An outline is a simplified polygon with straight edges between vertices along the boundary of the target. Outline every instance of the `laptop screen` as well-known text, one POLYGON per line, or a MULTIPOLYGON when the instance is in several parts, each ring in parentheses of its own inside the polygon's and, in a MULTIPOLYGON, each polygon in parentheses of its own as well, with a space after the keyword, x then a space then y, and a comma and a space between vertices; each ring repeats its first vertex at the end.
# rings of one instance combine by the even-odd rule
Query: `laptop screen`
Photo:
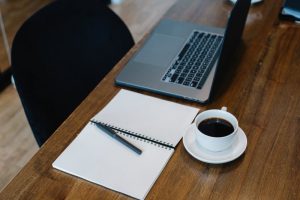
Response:
POLYGON ((229 61, 239 45, 241 41, 242 34, 244 29, 248 13, 251 4, 251 0, 238 0, 235 4, 234 8, 232 10, 228 20, 221 51, 217 69, 215 76, 215 80, 213 86, 212 92, 214 92, 218 86, 218 82, 222 82, 221 77, 223 75, 227 73, 229 61))

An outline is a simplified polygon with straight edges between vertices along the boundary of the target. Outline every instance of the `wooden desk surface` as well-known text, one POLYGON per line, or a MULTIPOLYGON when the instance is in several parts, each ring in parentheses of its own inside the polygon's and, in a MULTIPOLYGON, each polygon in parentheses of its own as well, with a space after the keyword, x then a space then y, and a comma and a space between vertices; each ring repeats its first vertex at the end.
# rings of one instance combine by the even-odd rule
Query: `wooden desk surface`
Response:
MULTIPOLYGON (((220 165, 205 164, 194 159, 186 152, 181 142, 164 170, 148 194, 147 199, 300 199, 300 88, 300 25, 279 21, 278 15, 282 1, 266 0, 261 4, 251 7, 244 35, 244 46, 240 48, 231 63, 233 70, 231 70, 232 75, 218 91, 218 97, 212 103, 205 106, 149 93, 146 94, 198 107, 203 110, 213 108, 219 108, 224 105, 239 119, 240 125, 248 137, 248 146, 244 155, 232 162, 220 165)), ((125 199, 129 197, 63 173, 52 168, 51 164, 80 131, 92 116, 104 107, 120 88, 114 85, 114 78, 132 55, 139 48, 140 42, 116 66, 64 123, 23 169, 0 194, 0 199, 125 199)), ((167 12, 166 17, 210 25, 225 26, 227 16, 232 6, 226 0, 179 0, 177 4, 167 12)))

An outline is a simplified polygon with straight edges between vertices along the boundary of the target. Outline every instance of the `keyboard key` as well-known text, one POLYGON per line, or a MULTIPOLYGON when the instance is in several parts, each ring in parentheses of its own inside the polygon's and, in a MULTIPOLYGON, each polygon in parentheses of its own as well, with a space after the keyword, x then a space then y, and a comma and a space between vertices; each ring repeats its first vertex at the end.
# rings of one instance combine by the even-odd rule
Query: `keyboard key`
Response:
POLYGON ((199 62, 198 60, 195 64, 197 67, 198 69, 200 67, 201 61, 199 62))
POLYGON ((194 74, 188 74, 187 78, 188 77, 190 78, 194 77, 194 74))
POLYGON ((202 85, 199 84, 197 87, 197 89, 202 89, 202 85))
POLYGON ((198 84, 198 82, 194 81, 193 80, 190 84, 191 87, 196 87, 198 84))
POLYGON ((193 62, 191 61, 187 63, 189 64, 188 65, 192 66, 193 64, 193 62))
POLYGON ((203 73, 196 73, 195 77, 199 77, 200 78, 201 77, 203 73))
POLYGON ((188 86, 190 83, 189 81, 184 81, 183 84, 184 85, 188 86))
POLYGON ((174 74, 171 78, 170 82, 175 82, 175 81, 179 75, 180 74, 174 74))
POLYGON ((184 78, 183 77, 179 77, 176 82, 177 83, 181 84, 184 80, 184 78))
POLYGON ((194 77, 194 79, 193 80, 198 82, 200 79, 200 77, 194 77))
POLYGON ((181 70, 185 67, 183 65, 179 65, 177 69, 180 70, 181 70))
POLYGON ((180 74, 181 70, 182 69, 177 69, 175 72, 175 73, 180 74))
POLYGON ((181 73, 180 76, 182 77, 186 77, 188 75, 185 73, 181 73))

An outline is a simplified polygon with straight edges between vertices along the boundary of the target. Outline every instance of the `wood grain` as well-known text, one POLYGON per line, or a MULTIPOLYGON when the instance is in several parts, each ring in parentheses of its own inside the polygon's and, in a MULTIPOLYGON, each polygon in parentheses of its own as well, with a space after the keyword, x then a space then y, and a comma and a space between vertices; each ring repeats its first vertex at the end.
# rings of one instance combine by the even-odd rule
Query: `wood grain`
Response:
MULTIPOLYGON (((265 0, 262 4, 252 7, 249 16, 244 36, 244 45, 236 54, 228 67, 232 68, 230 76, 218 92, 218 98, 206 106, 144 92, 149 95, 198 107, 202 109, 219 108, 224 105, 239 119, 239 124, 246 134, 248 139, 248 146, 245 154, 235 161, 220 165, 213 165, 200 162, 192 158, 185 150, 181 142, 164 170, 148 194, 147 199, 300 199, 300 151, 299 147, 300 139, 300 94, 299 90, 300 78, 300 26, 294 24, 277 20, 282 0, 275 4, 273 0, 265 0)), ((114 78, 128 60, 141 45, 142 40, 127 54, 72 114, 6 188, 0 194, 0 199, 75 199, 130 199, 127 196, 108 190, 103 187, 81 180, 53 169, 50 165, 80 131, 92 116, 104 107, 120 88, 114 85, 114 78)), ((205 0, 179 0, 175 6, 168 11, 165 17, 222 26, 226 24, 226 16, 231 8, 230 4, 222 0, 215 1, 205 0)))
POLYGON ((38 150, 38 147, 36 143, 31 130, 26 119, 21 103, 17 94, 14 87, 10 86, 0 93, 0 190, 6 186, 9 182, 22 168, 38 150))
MULTIPOLYGON (((40 8, 52 1, 53 0, 37 0, 33 1, 27 0, 21 0, 17 1, 11 0, 5 0, 7 1, 0 2, 0 7, 6 32, 8 42, 10 49, 14 36, 17 31, 27 18, 40 8)), ((3 38, 0 38, 1 39, 0 44, 0 72, 5 70, 6 69, 10 66, 5 47, 3 43, 3 38)), ((3 37, 3 35, 0 36, 3 37)))

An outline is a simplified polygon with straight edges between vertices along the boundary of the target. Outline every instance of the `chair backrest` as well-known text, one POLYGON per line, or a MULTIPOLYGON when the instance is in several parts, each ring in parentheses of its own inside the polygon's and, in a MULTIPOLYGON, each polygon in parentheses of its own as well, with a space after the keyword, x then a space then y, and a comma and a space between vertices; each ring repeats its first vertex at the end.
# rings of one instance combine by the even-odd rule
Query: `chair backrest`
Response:
POLYGON ((59 0, 52 3, 41 9, 27 20, 22 26, 15 36, 12 47, 12 67, 14 80, 26 115, 35 137, 39 145, 42 145, 48 138, 69 115, 134 44, 133 38, 126 26, 118 16, 113 13, 110 9, 98 0, 83 1, 73 0, 59 0))

